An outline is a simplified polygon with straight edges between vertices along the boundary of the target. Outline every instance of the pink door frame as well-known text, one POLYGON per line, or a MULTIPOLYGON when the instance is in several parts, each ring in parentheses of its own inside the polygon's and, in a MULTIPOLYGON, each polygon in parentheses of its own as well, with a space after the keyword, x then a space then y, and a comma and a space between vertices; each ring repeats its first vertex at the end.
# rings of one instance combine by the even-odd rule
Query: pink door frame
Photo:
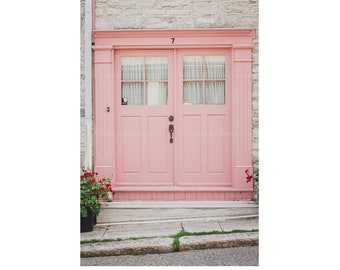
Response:
POLYGON ((94 82, 93 86, 94 108, 94 170, 98 172, 101 177, 111 177, 116 184, 116 160, 120 157, 116 156, 115 109, 115 79, 117 75, 114 63, 117 50, 140 49, 170 49, 178 51, 186 49, 227 49, 231 58, 231 144, 231 178, 230 185, 221 187, 217 185, 205 186, 168 186, 164 187, 154 186, 131 186, 115 187, 117 200, 129 200, 136 199, 149 200, 153 199, 168 200, 190 199, 195 200, 251 200, 252 183, 247 183, 245 169, 252 171, 252 57, 253 40, 256 32, 252 29, 193 29, 191 30, 126 30, 94 31, 94 47, 93 76, 94 82))

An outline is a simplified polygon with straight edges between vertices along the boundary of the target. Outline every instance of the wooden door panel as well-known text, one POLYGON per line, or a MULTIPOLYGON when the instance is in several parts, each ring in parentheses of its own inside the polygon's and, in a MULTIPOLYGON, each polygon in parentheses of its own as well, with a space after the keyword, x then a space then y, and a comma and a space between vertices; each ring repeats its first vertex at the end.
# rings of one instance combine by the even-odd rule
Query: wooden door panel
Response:
POLYGON ((230 54, 227 50, 213 50, 204 49, 200 50, 179 50, 177 60, 177 87, 180 93, 177 101, 177 116, 179 120, 178 127, 178 144, 176 148, 177 154, 178 175, 177 184, 180 186, 229 186, 232 184, 231 159, 231 134, 230 129, 231 125, 230 84, 229 80, 231 71, 228 65, 230 54), (211 62, 215 59, 219 60, 219 65, 211 69, 211 62), (224 66, 220 66, 221 60, 224 60, 224 66), (218 74, 214 74, 214 70, 221 72, 218 74), (189 67, 196 65, 191 71, 189 67), (191 63, 185 63, 184 61, 191 61, 191 63))
POLYGON ((170 93, 172 93, 173 81, 172 73, 173 51, 165 50, 159 50, 155 51, 149 50, 121 50, 116 52, 115 66, 116 74, 115 90, 116 108, 116 147, 117 151, 116 160, 117 167, 116 174, 116 185, 145 186, 169 185, 173 184, 174 179, 173 154, 174 156, 173 145, 169 143, 168 119, 169 115, 173 114, 173 99, 170 93), (159 70, 164 71, 166 64, 167 74, 159 73, 159 70), (160 67, 156 65, 160 63, 160 67))
POLYGON ((129 117, 121 117, 122 129, 122 155, 123 161, 122 168, 123 173, 143 173, 142 163, 143 159, 142 140, 142 118, 139 116, 129 117))
POLYGON ((226 160, 225 156, 226 151, 230 151, 231 150, 226 148, 225 133, 226 128, 225 127, 226 119, 225 115, 208 115, 207 118, 207 173, 226 173, 226 160))
POLYGON ((168 117, 164 116, 152 116, 148 117, 148 121, 147 126, 148 124, 147 146, 148 152, 147 150, 148 162, 148 169, 149 173, 168 173, 171 168, 169 168, 169 152, 168 127, 168 117))
POLYGON ((183 154, 183 173, 202 173, 202 148, 201 125, 201 115, 186 115, 182 118, 183 124, 182 128, 183 140, 183 148, 178 150, 183 154))

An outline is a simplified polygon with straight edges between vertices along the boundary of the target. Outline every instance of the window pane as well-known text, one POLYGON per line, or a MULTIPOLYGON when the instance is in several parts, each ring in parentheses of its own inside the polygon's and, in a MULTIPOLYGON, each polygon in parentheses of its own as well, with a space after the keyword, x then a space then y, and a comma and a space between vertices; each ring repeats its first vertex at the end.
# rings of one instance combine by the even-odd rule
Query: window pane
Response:
POLYGON ((143 105, 143 83, 122 83, 122 99, 125 99, 126 103, 125 105, 143 105))
POLYGON ((183 59, 183 78, 186 79, 202 79, 203 77, 203 57, 201 56, 184 56, 183 59))
POLYGON ((211 82, 206 82, 206 104, 225 104, 225 82, 223 81, 209 81, 211 82))
POLYGON ((146 80, 167 80, 168 76, 167 63, 167 58, 165 57, 147 57, 146 60, 146 80))
POLYGON ((163 82, 148 82, 146 83, 147 95, 147 105, 167 105, 168 97, 168 92, 167 83, 163 82))
POLYGON ((184 82, 183 86, 184 90, 184 94, 183 92, 184 98, 184 103, 187 104, 202 104, 203 102, 203 83, 201 82, 184 82))
POLYGON ((209 79, 224 79, 225 77, 225 60, 224 56, 207 56, 205 57, 206 65, 206 78, 209 79))
POLYGON ((122 80, 143 80, 144 66, 144 58, 142 57, 123 57, 122 59, 121 74, 122 80))

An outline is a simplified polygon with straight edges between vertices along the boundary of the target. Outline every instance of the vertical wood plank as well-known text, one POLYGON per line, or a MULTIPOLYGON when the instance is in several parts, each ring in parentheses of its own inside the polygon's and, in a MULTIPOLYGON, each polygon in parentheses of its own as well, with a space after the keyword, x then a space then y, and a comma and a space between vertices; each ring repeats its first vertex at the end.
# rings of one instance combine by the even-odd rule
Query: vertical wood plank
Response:
POLYGON ((233 133, 232 137, 233 145, 233 152, 232 156, 233 162, 233 186, 240 188, 252 188, 252 182, 247 183, 245 171, 247 169, 252 169, 252 111, 252 97, 251 93, 252 91, 251 48, 234 48, 233 77, 232 100, 232 129, 233 133))
POLYGON ((94 77, 93 75, 94 83, 93 88, 94 102, 93 100, 94 108, 94 171, 98 172, 100 178, 105 177, 113 178, 113 158, 114 148, 113 141, 114 143, 113 132, 113 100, 112 92, 113 94, 112 75, 112 52, 111 48, 106 50, 98 50, 94 52, 94 77))

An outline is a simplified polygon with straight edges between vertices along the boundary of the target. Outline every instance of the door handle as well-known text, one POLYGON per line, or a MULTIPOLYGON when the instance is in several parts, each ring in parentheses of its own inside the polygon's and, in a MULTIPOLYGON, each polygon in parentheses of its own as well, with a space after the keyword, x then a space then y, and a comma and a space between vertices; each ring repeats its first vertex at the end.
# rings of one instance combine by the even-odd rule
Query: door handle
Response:
POLYGON ((171 124, 169 126, 170 139, 170 143, 173 143, 173 137, 172 137, 174 130, 174 126, 175 125, 171 124))

